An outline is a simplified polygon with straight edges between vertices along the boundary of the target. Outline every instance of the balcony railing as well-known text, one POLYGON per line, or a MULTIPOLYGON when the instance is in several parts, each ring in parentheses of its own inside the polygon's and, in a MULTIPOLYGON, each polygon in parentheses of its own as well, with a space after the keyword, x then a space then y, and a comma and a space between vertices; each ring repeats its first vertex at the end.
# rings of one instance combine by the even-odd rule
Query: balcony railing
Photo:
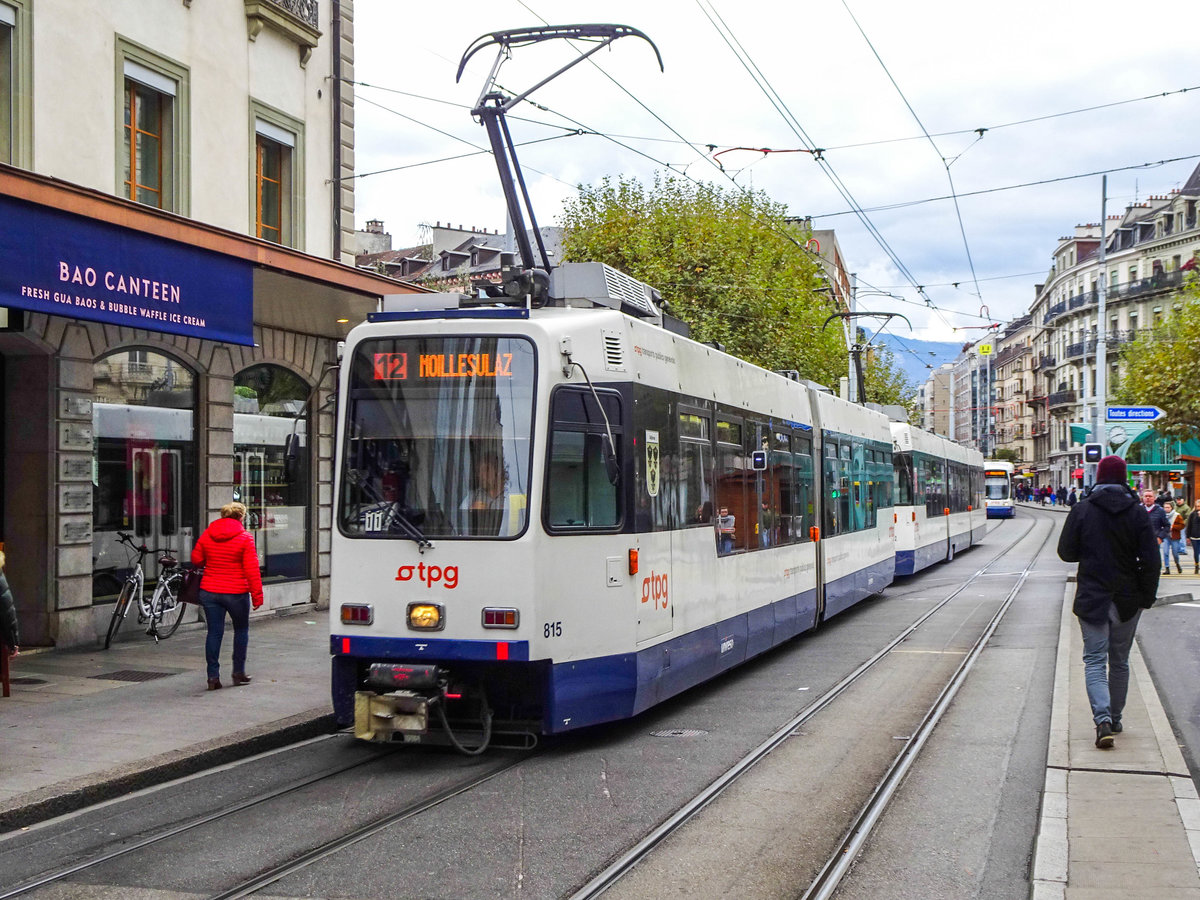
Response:
POLYGON ((1031 365, 1031 369, 1036 371, 1037 370, 1055 367, 1057 363, 1055 356, 1041 355, 1038 359, 1034 360, 1031 365))
POLYGON ((1062 301, 1049 308, 1043 318, 1043 324, 1047 324, 1052 320, 1067 311, 1067 301, 1062 301))
POLYGON ((1167 273, 1160 273, 1147 278, 1108 289, 1108 299, 1121 299, 1161 291, 1175 289, 1182 284, 1184 273, 1180 270, 1167 273))
POLYGON ((1025 345, 1014 345, 1003 350, 995 358, 994 365, 999 366, 1004 364, 1011 360, 1020 356, 1023 354, 1031 352, 1029 347, 1025 345))
POLYGON ((280 8, 313 28, 317 28, 318 18, 318 0, 267 0, 271 4, 280 8))
POLYGON ((1077 393, 1073 390, 1056 391, 1050 394, 1048 400, 1048 405, 1052 407, 1077 403, 1077 393))
POLYGON ((1097 304, 1098 300, 1097 291, 1093 290, 1076 295, 1068 299, 1068 310, 1074 310, 1089 305, 1097 304))

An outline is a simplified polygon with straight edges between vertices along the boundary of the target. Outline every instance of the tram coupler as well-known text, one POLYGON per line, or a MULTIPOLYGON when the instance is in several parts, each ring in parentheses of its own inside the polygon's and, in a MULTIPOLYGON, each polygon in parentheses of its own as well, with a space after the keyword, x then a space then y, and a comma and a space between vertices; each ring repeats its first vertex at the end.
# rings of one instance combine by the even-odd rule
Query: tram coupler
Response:
POLYGON ((442 699, 445 679, 445 671, 435 665, 415 664, 375 663, 370 665, 364 685, 368 689, 355 692, 355 738, 369 741, 419 743, 428 732, 431 707, 442 699))

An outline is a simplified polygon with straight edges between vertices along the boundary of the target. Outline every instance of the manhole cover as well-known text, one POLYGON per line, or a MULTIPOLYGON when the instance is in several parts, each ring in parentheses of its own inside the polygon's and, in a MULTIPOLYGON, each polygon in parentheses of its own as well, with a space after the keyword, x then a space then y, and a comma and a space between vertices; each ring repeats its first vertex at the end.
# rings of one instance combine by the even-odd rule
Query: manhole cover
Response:
POLYGON ((651 736, 672 737, 693 737, 702 735, 708 733, 704 730, 692 729, 674 728, 651 732, 651 736))
POLYGON ((129 682, 142 682, 170 676, 175 673, 150 671, 128 670, 120 670, 111 673, 89 676, 90 679, 124 681, 129 682))
POLYGON ((48 683, 46 679, 38 678, 30 676, 10 677, 10 684, 17 685, 38 685, 48 683))

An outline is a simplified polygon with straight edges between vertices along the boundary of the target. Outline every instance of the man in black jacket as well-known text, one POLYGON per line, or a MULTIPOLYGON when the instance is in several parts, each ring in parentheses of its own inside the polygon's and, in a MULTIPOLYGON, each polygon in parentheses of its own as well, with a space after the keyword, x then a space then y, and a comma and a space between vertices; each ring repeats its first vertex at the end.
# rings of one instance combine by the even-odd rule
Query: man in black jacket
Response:
POLYGON ((1122 731, 1121 716, 1127 695, 1129 675, 1128 659, 1141 610, 1154 605, 1159 579, 1158 546, 1148 515, 1126 483, 1126 462, 1118 456, 1106 456, 1098 465, 1095 487, 1070 512, 1060 537, 1057 554, 1065 561, 1079 563, 1073 612, 1079 619, 1083 640, 1086 686, 1096 728, 1096 747, 1106 749, 1113 747, 1113 734, 1122 731))

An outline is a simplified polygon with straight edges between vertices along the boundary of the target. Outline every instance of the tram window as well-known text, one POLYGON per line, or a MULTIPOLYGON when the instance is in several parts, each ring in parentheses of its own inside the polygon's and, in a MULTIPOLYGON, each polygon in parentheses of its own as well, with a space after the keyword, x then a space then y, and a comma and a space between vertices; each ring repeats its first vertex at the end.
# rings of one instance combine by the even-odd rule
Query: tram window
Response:
POLYGON ((772 473, 777 492, 774 497, 771 509, 775 516, 774 529, 771 535, 772 543, 782 544, 794 542, 796 538, 794 515, 796 484, 796 470, 794 457, 791 451, 791 434, 772 431, 772 450, 769 456, 769 468, 772 473))
POLYGON ((680 518, 690 525, 713 525, 715 511, 711 493, 713 459, 709 434, 709 418, 693 413, 681 412, 678 417, 680 440, 680 470, 679 474, 680 518))
POLYGON ((603 434, 562 431, 557 431, 552 435, 547 488, 547 523, 551 528, 578 529, 598 528, 610 529, 619 523, 618 488, 608 480, 604 459, 607 438, 603 434))
POLYGON ((823 531, 825 536, 833 536, 841 533, 840 524, 843 520, 841 515, 840 500, 840 469, 837 442, 827 437, 824 447, 824 480, 825 490, 824 505, 824 526, 823 531))
POLYGON ((717 443, 715 471, 714 475, 716 503, 718 514, 717 534, 718 552, 723 554, 751 548, 755 539, 753 521, 748 515, 748 482, 756 474, 749 464, 749 456, 742 443, 744 430, 741 423, 725 420, 716 420, 717 443))
MULTIPOLYGON (((340 530, 349 537, 407 539, 514 537, 526 530, 536 363, 532 342, 519 337, 434 336, 373 339, 361 343, 349 363, 350 369, 338 519, 340 530), (470 374, 453 374, 466 363, 470 374)), ((573 407, 583 415, 599 414, 594 399, 573 407)), ((594 426, 577 424, 574 430, 588 430, 594 426)))
POLYGON ((838 500, 840 529, 842 533, 851 533, 856 530, 851 512, 852 506, 851 483, 853 479, 853 473, 851 455, 851 447, 848 441, 844 439, 839 442, 840 469, 839 492, 838 500))
POLYGON ((809 529, 816 524, 814 508, 812 442, 808 437, 796 436, 794 443, 795 450, 796 480, 793 509, 793 533, 796 539, 802 542, 809 540, 809 529))
POLYGON ((577 530, 594 529, 609 530, 620 524, 621 518, 619 485, 609 480, 605 458, 608 450, 608 434, 611 430, 617 445, 613 450, 619 453, 622 420, 620 398, 606 391, 599 395, 607 420, 602 416, 591 391, 561 387, 553 394, 552 419, 546 489, 546 525, 552 529, 577 530))

